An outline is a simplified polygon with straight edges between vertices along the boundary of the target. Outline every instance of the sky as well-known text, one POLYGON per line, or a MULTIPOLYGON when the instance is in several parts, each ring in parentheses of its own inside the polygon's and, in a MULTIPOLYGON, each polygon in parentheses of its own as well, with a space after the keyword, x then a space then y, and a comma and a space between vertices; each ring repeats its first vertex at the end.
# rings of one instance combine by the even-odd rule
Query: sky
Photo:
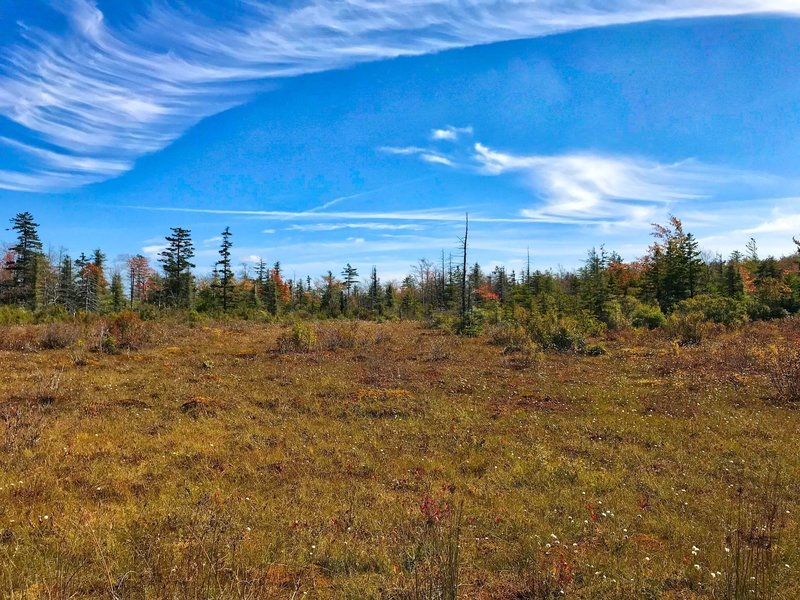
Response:
MULTIPOLYGON (((111 259, 141 253, 156 259, 171 226, 190 228, 196 244, 198 271, 207 273, 216 262, 221 230, 231 228, 238 267, 279 260, 290 277, 317 277, 351 262, 365 277, 374 264, 383 279, 401 279, 419 259, 457 253, 467 211, 470 218, 470 261, 522 270, 529 255, 533 269, 577 268, 590 248, 603 244, 631 261, 645 254, 653 224, 677 215, 709 253, 726 255, 756 238, 761 254, 790 254, 800 227, 800 0, 306 0, 301 2, 124 0, 0 0, 0 222, 21 211, 33 212, 46 245, 76 255, 100 247, 111 259)), ((12 232, 0 229, 0 241, 11 242, 12 232)))

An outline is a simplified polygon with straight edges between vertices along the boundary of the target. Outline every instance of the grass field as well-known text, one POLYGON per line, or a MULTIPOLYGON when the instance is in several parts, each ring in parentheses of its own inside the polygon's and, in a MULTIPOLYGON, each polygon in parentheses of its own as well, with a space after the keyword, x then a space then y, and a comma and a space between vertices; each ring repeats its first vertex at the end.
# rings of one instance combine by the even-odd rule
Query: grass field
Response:
POLYGON ((51 350, 26 341, 50 334, 33 326, 0 330, 0 432, 0 596, 10 598, 450 598, 800 598, 800 451, 800 410, 775 401, 769 363, 782 346, 800 343, 800 321, 786 320, 719 333, 696 347, 678 347, 657 333, 630 331, 607 340, 604 356, 549 353, 521 360, 485 338, 460 338, 413 323, 315 323, 307 351, 293 351, 277 341, 287 327, 238 322, 190 326, 150 322, 142 348, 111 353, 91 351, 91 325, 77 326, 79 340, 51 350))

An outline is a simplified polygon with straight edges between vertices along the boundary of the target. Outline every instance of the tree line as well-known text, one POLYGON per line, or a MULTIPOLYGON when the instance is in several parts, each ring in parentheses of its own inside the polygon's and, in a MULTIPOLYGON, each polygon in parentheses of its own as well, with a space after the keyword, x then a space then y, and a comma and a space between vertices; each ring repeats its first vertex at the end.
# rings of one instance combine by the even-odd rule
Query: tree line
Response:
POLYGON ((550 319, 563 329, 565 318, 584 327, 661 326, 672 313, 700 312, 707 320, 730 324, 744 320, 777 318, 800 311, 800 242, 795 240, 799 253, 783 258, 760 257, 756 241, 751 239, 744 250, 726 257, 703 255, 694 236, 673 216, 666 225, 653 225, 653 242, 642 259, 625 262, 618 254, 603 247, 591 249, 579 270, 556 272, 531 269, 530 262, 519 272, 498 266, 487 272, 477 263, 468 265, 468 225, 459 256, 443 253, 437 262, 421 259, 401 282, 382 282, 374 266, 365 278, 349 263, 335 274, 332 269, 318 278, 286 278, 279 261, 269 265, 261 259, 254 269, 235 273, 232 260, 233 234, 228 226, 221 233, 218 259, 210 275, 199 277, 193 272, 195 251, 190 229, 172 227, 155 262, 139 253, 110 268, 105 254, 99 249, 73 257, 65 252, 44 253, 36 221, 28 211, 13 216, 9 228, 15 238, 0 258, 0 303, 42 313, 114 312, 123 310, 156 311, 163 309, 180 309, 211 313, 233 313, 247 316, 257 313, 273 315, 295 313, 306 316, 372 318, 454 318, 462 328, 480 326, 480 322, 537 318, 550 319))

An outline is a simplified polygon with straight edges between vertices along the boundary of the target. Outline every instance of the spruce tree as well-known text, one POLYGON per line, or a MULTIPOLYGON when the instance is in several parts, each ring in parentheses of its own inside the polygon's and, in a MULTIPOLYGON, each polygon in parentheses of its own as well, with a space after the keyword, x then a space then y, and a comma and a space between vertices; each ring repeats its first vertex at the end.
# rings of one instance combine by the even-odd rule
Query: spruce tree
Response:
POLYGON ((111 295, 111 304, 113 311, 118 312, 124 308, 125 300, 125 295, 122 276, 119 271, 115 271, 112 276, 110 291, 111 295))
POLYGON ((171 228, 172 234, 165 238, 168 244, 167 248, 159 254, 165 276, 164 291, 169 305, 187 308, 191 305, 193 282, 191 270, 196 265, 190 261, 194 256, 194 250, 190 230, 179 227, 171 228))
POLYGON ((40 261, 42 254, 42 244, 38 235, 38 226, 30 212, 22 212, 11 219, 11 230, 17 233, 17 242, 9 248, 12 258, 7 262, 6 267, 11 273, 10 294, 12 301, 32 309, 37 308, 37 281, 40 261))
POLYGON ((383 306, 382 289, 377 274, 376 267, 373 266, 371 273, 368 295, 370 304, 370 308, 373 313, 382 314, 383 312, 383 306))
POLYGON ((231 250, 232 246, 230 229, 227 226, 222 233, 222 243, 219 251, 220 259, 217 263, 218 269, 218 286, 221 290, 222 294, 222 299, 223 311, 227 312, 233 291, 233 272, 231 266, 231 250))

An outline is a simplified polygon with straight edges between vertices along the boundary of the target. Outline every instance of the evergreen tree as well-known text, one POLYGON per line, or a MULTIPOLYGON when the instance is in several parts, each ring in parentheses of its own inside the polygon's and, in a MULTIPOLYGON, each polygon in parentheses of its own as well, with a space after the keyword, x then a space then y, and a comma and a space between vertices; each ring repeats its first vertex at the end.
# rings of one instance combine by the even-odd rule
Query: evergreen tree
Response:
POLYGON ((194 248, 191 238, 190 230, 178 227, 171 228, 172 234, 165 238, 168 244, 167 248, 159 254, 165 275, 164 288, 167 304, 180 307, 187 307, 191 305, 193 289, 193 278, 191 270, 196 265, 190 261, 194 256, 194 248))
POLYGON ((77 310, 79 305, 78 292, 75 281, 74 266, 73 260, 67 255, 62 259, 59 271, 59 292, 58 290, 59 303, 69 312, 74 314, 77 310))
POLYGON ((741 272, 741 268, 742 254, 736 250, 730 257, 724 268, 723 275, 724 286, 723 291, 726 296, 734 298, 741 298, 744 294, 744 281, 741 272))
POLYGON ((373 313, 382 314, 383 312, 383 306, 382 289, 377 274, 376 267, 373 266, 371 273, 368 295, 370 304, 370 309, 373 313))
POLYGON ((218 269, 218 283, 216 284, 221 290, 223 311, 227 312, 230 300, 233 290, 233 272, 231 266, 231 250, 232 246, 230 229, 227 226, 222 233, 222 243, 219 251, 220 259, 217 263, 218 269))
POLYGON ((651 248, 646 260, 647 274, 646 278, 648 291, 659 304, 664 312, 668 312, 678 302, 695 296, 698 292, 703 264, 696 239, 692 235, 684 232, 681 221, 672 216, 667 226, 655 225, 653 234, 657 241, 651 248))
POLYGON ((606 303, 612 298, 610 277, 608 271, 608 256, 603 246, 601 246, 599 254, 594 247, 589 252, 583 267, 579 271, 579 278, 578 282, 579 296, 582 307, 587 309, 596 317, 602 319, 604 315, 606 303))
POLYGON ((11 258, 6 263, 6 268, 11 274, 9 286, 9 296, 12 302, 17 303, 32 309, 37 308, 37 282, 42 254, 42 245, 38 233, 38 226, 30 212, 22 212, 11 219, 11 230, 16 232, 17 238, 16 243, 9 248, 11 258))
POLYGON ((321 309, 329 316, 334 316, 336 311, 336 294, 338 283, 330 270, 323 278, 324 285, 322 290, 321 301, 321 309))
POLYGON ((358 281, 358 270, 350 264, 348 263, 341 272, 342 277, 343 293, 340 302, 340 308, 341 312, 346 313, 350 303, 350 299, 354 289, 357 285, 358 281))
POLYGON ((106 255, 99 249, 95 249, 93 252, 92 264, 94 265, 95 291, 98 305, 102 305, 105 298, 108 292, 108 283, 105 275, 106 259, 106 255))
POLYGON ((97 295, 97 269, 94 263, 85 253, 81 253, 78 259, 75 260, 74 265, 76 270, 75 277, 77 285, 78 305, 81 310, 87 311, 93 311, 98 308, 97 295))
POLYGON ((111 304, 113 311, 118 312, 124 308, 125 300, 125 296, 122 275, 119 271, 115 271, 112 275, 111 286, 110 290, 111 296, 111 304))

